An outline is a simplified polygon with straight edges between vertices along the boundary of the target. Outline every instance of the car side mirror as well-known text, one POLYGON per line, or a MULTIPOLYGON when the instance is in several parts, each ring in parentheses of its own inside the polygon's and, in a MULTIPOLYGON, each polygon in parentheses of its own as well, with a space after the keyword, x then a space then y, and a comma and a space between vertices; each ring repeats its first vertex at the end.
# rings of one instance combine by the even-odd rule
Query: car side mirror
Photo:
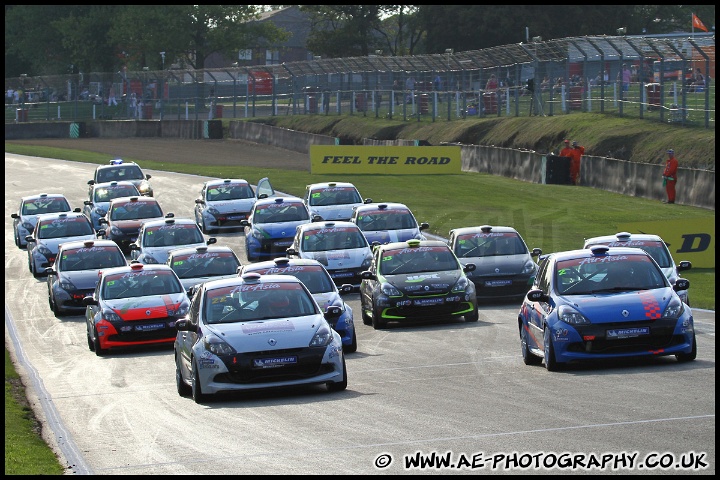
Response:
POLYGON ((49 267, 45 268, 45 273, 48 275, 57 275, 57 274, 56 270, 52 267, 49 267))
POLYGON ((298 255, 297 249, 290 247, 286 249, 286 254, 289 256, 298 255))
POLYGON ((677 272, 689 270, 693 267, 690 261, 680 261, 678 265, 677 266, 677 272))
POLYGON ((538 289, 531 289, 526 295, 527 299, 532 302, 547 302, 550 298, 544 292, 538 289))
POLYGON ((239 221, 240 225, 244 227, 250 227, 251 224, 249 220, 245 219, 239 221))
POLYGON ((351 293, 355 290, 352 284, 342 284, 338 289, 339 293, 342 295, 346 294, 351 293))
POLYGON ((99 229, 96 234, 97 238, 104 238, 106 235, 106 230, 104 229, 99 229))
POLYGON ((430 228, 429 223, 425 222, 422 222, 419 226, 419 230, 425 230, 430 228))
POLYGON ((369 204, 373 202, 374 201, 370 198, 366 198, 365 200, 364 198, 364 203, 367 204, 369 204))
POLYGON ((94 203, 90 200, 86 200, 82 203, 84 203, 84 205, 88 205, 88 206, 93 204, 94 203))
POLYGON ((94 180, 90 180, 86 183, 89 185, 94 185, 95 183, 95 181, 94 180))
POLYGON ((152 175, 148 174, 145 175, 146 180, 150 180, 152 177, 152 175))
POLYGON ((94 305, 98 305, 98 301, 91 296, 85 296, 82 301, 83 305, 88 306, 94 305))
POLYGON ((463 266, 463 271, 466 273, 471 272, 476 270, 476 265, 473 263, 469 263, 463 266))
POLYGON ((678 278, 673 286, 673 290, 677 292, 678 291, 686 290, 689 289, 690 285, 690 281, 687 279, 682 278, 678 278))
POLYGON ((377 278, 377 276, 371 271, 363 271, 359 274, 362 279, 373 280, 377 278))
POLYGON ((193 323, 186 319, 182 319, 175 322, 175 326, 177 331, 185 331, 196 332, 197 330, 197 325, 193 324, 193 323))
POLYGON ((203 204, 205 203, 203 199, 201 198, 196 198, 195 201, 196 204, 203 204))
POLYGON ((77 207, 73 209, 73 212, 78 213, 80 213, 82 211, 81 208, 77 207))
POLYGON ((173 218, 175 217, 174 213, 167 213, 165 216, 165 218, 173 218))
POLYGON ((324 317, 328 320, 335 319, 339 318, 342 313, 342 311, 341 307, 331 305, 326 308, 324 313, 324 317))
POLYGON ((131 250, 140 250, 140 248, 136 243, 132 243, 127 247, 131 250))
POLYGON ((21 216, 16 213, 12 213, 11 216, 11 218, 15 219, 19 219, 20 217, 21 216))
POLYGON ((260 199, 268 198, 268 194, 266 193, 262 193, 258 195, 257 198, 260 199))
POLYGON ((209 245, 215 244, 217 242, 217 238, 213 237, 211 237, 207 240, 206 244, 209 245))
POLYGON ((311 219, 313 223, 314 222, 319 222, 323 221, 323 217, 319 215, 315 214, 317 215, 313 215, 311 219))
POLYGON ((541 254, 542 256, 542 249, 540 248, 534 248, 531 253, 531 256, 534 257, 539 257, 541 254))
POLYGON ((25 241, 28 242, 34 242, 34 237, 32 235, 28 235, 26 236, 25 237, 25 241))

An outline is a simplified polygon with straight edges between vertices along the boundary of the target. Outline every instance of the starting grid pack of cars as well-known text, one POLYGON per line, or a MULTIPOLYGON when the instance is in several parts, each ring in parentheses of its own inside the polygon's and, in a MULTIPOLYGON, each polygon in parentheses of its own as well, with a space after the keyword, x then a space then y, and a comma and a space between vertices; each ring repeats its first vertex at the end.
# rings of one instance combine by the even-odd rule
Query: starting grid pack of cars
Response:
POLYGON ((149 180, 136 163, 115 160, 96 169, 83 209, 72 210, 64 195, 44 193, 22 197, 17 212, 12 214, 15 245, 28 251, 28 268, 35 277, 47 276, 48 304, 55 315, 85 312, 88 349, 101 356, 120 346, 173 344, 178 394, 202 402, 221 392, 324 383, 330 392, 347 389, 345 354, 357 351, 357 332, 352 309, 342 297, 359 292, 361 320, 376 329, 413 320, 462 318, 466 323, 479 321, 478 303, 506 299, 520 301, 517 329, 523 362, 556 371, 571 362, 630 356, 673 355, 680 361, 695 360, 697 349, 687 281, 678 274, 691 268, 690 261, 674 262, 663 239, 655 235, 622 233, 587 239, 580 249, 543 255, 539 247, 531 250, 513 227, 484 225, 454 228, 446 240, 428 239, 423 233, 430 224, 418 222, 406 204, 363 199, 351 182, 327 182, 308 185, 303 197, 277 196, 266 177, 254 188, 244 179, 212 179, 203 184, 192 219, 176 218, 159 207, 149 180), (242 265, 236 253, 205 233, 242 228, 249 264, 242 265))

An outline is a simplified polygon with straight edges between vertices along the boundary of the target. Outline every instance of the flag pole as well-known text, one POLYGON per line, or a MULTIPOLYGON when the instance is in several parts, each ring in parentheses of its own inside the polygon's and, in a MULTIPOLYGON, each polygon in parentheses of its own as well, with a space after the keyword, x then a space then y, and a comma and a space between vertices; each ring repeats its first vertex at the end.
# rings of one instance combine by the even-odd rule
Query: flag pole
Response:
POLYGON ((691 35, 694 39, 694 12, 691 12, 691 35))

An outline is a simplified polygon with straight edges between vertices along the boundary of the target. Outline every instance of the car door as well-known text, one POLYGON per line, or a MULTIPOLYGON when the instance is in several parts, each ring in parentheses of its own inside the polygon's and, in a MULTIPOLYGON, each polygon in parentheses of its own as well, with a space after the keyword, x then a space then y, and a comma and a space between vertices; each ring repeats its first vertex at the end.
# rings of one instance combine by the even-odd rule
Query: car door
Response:
POLYGON ((275 196, 275 192, 267 176, 258 181, 256 191, 256 199, 273 197, 275 196))
MULTIPOLYGON (((552 311, 552 307, 549 302, 529 302, 527 316, 529 332, 536 345, 542 349, 543 345, 544 328, 547 316, 552 311)), ((547 257, 541 265, 535 284, 532 288, 538 288, 548 295, 551 295, 551 280, 553 268, 552 263, 547 257)), ((528 302, 527 297, 524 302, 528 302)))
MULTIPOLYGON (((177 331, 176 344, 176 352, 178 365, 182 372, 183 378, 191 378, 192 370, 192 349, 197 340, 197 334, 194 329, 177 331)), ((186 320, 197 328, 201 310, 201 300, 205 294, 205 289, 201 287, 193 296, 186 320)))

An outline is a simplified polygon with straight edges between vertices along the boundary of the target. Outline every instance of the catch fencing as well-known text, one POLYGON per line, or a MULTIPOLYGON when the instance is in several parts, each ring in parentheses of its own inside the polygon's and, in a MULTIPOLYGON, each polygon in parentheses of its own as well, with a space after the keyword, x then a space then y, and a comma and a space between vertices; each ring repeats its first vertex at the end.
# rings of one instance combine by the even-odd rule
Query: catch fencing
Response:
POLYGON ((593 112, 715 129, 715 38, 710 34, 659 37, 579 37, 546 41, 536 38, 531 42, 470 51, 396 57, 380 55, 327 59, 315 57, 310 60, 273 65, 237 66, 201 70, 119 71, 115 73, 82 73, 70 75, 6 78, 6 122, 150 119, 185 120, 261 117, 280 115, 364 115, 410 121, 452 121, 480 117, 515 117, 535 115, 558 115, 593 112))

